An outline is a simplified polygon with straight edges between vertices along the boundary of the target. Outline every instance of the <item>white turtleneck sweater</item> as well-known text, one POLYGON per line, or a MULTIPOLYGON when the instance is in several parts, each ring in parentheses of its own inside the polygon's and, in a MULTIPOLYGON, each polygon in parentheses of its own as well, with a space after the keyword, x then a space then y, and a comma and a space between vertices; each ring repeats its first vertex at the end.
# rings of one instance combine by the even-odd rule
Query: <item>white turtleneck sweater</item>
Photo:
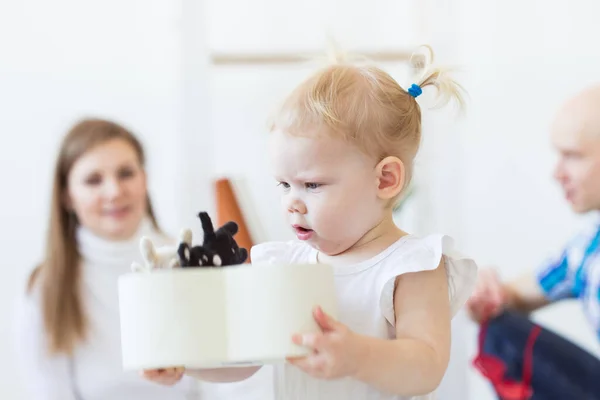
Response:
POLYGON ((17 315, 16 331, 20 365, 31 400, 130 400, 134 399, 155 400, 200 400, 197 381, 187 377, 171 388, 150 382, 140 377, 137 371, 126 372, 122 368, 117 280, 119 276, 129 272, 132 261, 142 262, 139 246, 139 240, 143 234, 151 237, 157 245, 166 244, 169 239, 155 232, 149 220, 144 220, 134 238, 123 242, 113 242, 105 240, 82 228, 76 233, 82 258, 83 300, 87 316, 91 324, 90 335, 87 342, 78 347, 72 361, 63 356, 50 357, 45 354, 45 338, 38 292, 34 290, 31 296, 23 295, 17 315))

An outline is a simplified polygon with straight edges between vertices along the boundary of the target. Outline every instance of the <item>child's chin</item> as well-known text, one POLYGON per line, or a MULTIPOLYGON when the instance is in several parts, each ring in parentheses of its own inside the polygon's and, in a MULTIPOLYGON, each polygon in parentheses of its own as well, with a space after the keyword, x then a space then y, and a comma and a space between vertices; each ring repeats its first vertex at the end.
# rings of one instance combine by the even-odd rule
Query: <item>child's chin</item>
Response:
POLYGON ((310 230, 311 231, 302 231, 296 230, 296 236, 299 240, 303 241, 307 241, 311 240, 314 236, 315 235, 314 231, 310 230))

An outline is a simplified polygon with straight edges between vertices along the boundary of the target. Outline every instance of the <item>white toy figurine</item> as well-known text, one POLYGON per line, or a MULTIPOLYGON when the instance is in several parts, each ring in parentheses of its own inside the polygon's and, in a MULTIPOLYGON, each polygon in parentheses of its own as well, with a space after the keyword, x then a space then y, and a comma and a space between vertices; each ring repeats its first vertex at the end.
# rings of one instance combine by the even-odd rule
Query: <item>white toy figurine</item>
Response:
POLYGON ((189 229, 184 229, 180 232, 179 241, 176 245, 169 245, 157 247, 154 244, 151 239, 145 236, 140 239, 140 249, 145 265, 142 265, 136 262, 132 263, 131 268, 133 272, 148 272, 155 269, 168 269, 180 267, 180 262, 177 250, 178 250, 180 243, 186 243, 191 246, 192 240, 192 231, 189 229))

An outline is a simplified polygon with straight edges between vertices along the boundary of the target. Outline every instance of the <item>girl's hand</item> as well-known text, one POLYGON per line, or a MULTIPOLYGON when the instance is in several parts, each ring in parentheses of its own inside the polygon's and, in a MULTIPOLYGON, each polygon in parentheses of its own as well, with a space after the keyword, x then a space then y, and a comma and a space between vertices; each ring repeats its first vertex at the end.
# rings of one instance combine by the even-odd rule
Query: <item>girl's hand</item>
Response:
POLYGON ((314 317, 322 331, 318 333, 295 335, 292 339, 295 344, 305 346, 312 350, 312 354, 302 357, 288 358, 289 362, 313 377, 324 379, 333 379, 347 376, 351 376, 356 374, 367 352, 365 340, 353 332, 347 327, 323 312, 319 306, 314 312, 314 317))
POLYGON ((169 368, 146 370, 142 371, 141 374, 144 378, 157 383, 168 386, 172 386, 181 380, 185 372, 185 368, 181 367, 177 367, 175 368, 169 368))

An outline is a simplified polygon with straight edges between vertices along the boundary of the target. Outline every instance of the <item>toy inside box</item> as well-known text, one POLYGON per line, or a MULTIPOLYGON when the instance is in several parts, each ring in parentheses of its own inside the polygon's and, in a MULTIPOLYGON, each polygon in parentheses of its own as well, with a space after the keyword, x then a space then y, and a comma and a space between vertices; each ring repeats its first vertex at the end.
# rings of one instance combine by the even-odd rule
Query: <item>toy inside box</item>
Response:
POLYGON ((292 343, 291 338, 294 333, 315 332, 319 329, 311 313, 317 305, 336 318, 337 309, 332 268, 321 264, 283 265, 259 265, 243 264, 247 257, 247 250, 238 248, 233 237, 237 231, 237 225, 231 222, 214 231, 207 213, 200 213, 204 232, 203 245, 192 246, 191 233, 187 230, 182 232, 179 245, 175 247, 156 248, 146 239, 142 239, 141 250, 147 265, 132 264, 133 272, 120 277, 118 284, 120 307, 122 359, 124 369, 133 370, 180 366, 191 368, 207 368, 264 364, 282 362, 288 357, 307 354, 307 349, 292 343))

